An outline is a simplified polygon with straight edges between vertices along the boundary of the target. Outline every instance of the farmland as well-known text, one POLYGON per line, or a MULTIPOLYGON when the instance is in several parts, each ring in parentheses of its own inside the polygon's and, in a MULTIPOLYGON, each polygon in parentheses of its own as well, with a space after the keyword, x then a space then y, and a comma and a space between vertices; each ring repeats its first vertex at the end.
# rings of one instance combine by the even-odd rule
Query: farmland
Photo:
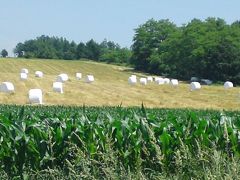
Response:
POLYGON ((47 105, 78 105, 82 106, 84 104, 88 106, 116 106, 121 105, 125 107, 130 106, 139 106, 143 103, 146 107, 175 108, 216 109, 223 110, 221 109, 237 110, 240 105, 240 95, 238 87, 227 91, 225 91, 222 85, 212 86, 203 86, 200 91, 192 92, 189 89, 189 83, 180 82, 180 85, 176 88, 172 88, 167 85, 159 85, 152 83, 145 86, 138 84, 135 86, 130 86, 127 82, 128 77, 133 73, 140 77, 148 76, 145 74, 135 72, 130 68, 87 61, 71 61, 49 60, 35 60, 13 59, 0 59, 0 82, 9 81, 13 83, 15 87, 15 94, 8 94, 0 93, 0 102, 6 104, 17 104, 21 105, 29 103, 27 96, 28 90, 32 88, 39 88, 43 90, 43 102, 47 105), (52 87, 52 83, 56 80, 56 76, 61 73, 68 73, 70 80, 64 84, 64 94, 58 94, 53 92, 52 87), (82 72, 84 77, 88 74, 93 74, 95 78, 95 82, 91 84, 85 83, 83 79, 79 81, 75 77, 75 72, 82 72), (19 74, 21 68, 28 68, 30 72, 29 77, 27 81, 20 81, 19 74), (34 72, 38 70, 42 71, 44 73, 44 77, 40 79, 34 76, 34 72))
POLYGON ((179 86, 174 88, 169 85, 158 85, 154 83, 143 86, 139 84, 132 86, 128 84, 127 80, 131 73, 143 78, 149 74, 134 72, 131 68, 87 61, 34 60, 16 59, 0 59, 0 81, 11 81, 15 87, 15 93, 10 94, 0 93, 0 153, 0 179, 14 178, 25 179, 100 179, 156 179, 198 179, 240 179, 240 144, 240 114, 238 110, 240 106, 240 95, 238 86, 225 91, 222 85, 203 86, 200 90, 190 92, 188 82, 180 82, 179 86), (33 106, 29 105, 27 94, 30 88, 39 88, 43 90, 44 106, 33 106), (52 84, 59 73, 67 73, 70 80, 64 83, 64 93, 60 94, 52 91, 52 84), (92 84, 85 83, 84 79, 76 80, 75 72, 82 72, 84 77, 88 74, 93 74, 96 79, 92 84), (29 71, 29 78, 25 81, 19 81, 19 70, 26 67, 29 71), (36 78, 33 73, 38 70, 44 73, 43 78, 36 78))
MULTIPOLYGON (((57 177, 62 178, 67 177, 92 179, 101 177, 106 178, 135 178, 140 179, 145 178, 156 179, 173 177, 183 179, 190 177, 195 178, 239 178, 239 144, 240 112, 234 112, 224 111, 180 109, 156 109, 112 107, 81 107, 45 106, 41 107, 35 106, 22 106, 6 105, 0 107, 0 125, 1 129, 0 164, 3 170, 11 177, 23 177, 31 179, 57 177)), ((3 179, 5 173, 0 173, 3 179)))

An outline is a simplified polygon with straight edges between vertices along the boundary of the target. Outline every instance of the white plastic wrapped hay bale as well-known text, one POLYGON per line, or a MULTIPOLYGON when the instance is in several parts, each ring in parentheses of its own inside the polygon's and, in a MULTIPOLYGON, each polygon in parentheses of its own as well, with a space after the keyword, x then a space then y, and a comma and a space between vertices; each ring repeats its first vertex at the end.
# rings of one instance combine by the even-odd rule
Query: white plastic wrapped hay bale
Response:
POLYGON ((13 93, 14 91, 14 85, 10 82, 2 82, 0 85, 0 92, 9 93, 13 93))
POLYGON ((165 82, 163 78, 157 77, 155 79, 156 84, 161 85, 163 85, 165 82))
POLYGON ((137 83, 137 79, 135 75, 134 76, 130 76, 128 79, 128 83, 131 85, 135 85, 137 83))
POLYGON ((148 82, 153 82, 153 77, 152 76, 148 76, 147 79, 148 82))
POLYGON ((147 85, 147 78, 140 78, 140 84, 145 85, 147 85))
POLYGON ((28 94, 29 96, 29 102, 32 104, 41 104, 43 103, 42 98, 43 98, 42 91, 41 89, 30 89, 28 94))
POLYGON ((37 77, 42 78, 43 76, 43 72, 41 71, 36 71, 35 73, 35 77, 37 77))
POLYGON ((76 77, 78 81, 79 80, 82 78, 82 73, 76 73, 76 77))
POLYGON ((20 73, 24 73, 28 74, 29 73, 28 69, 24 68, 22 68, 20 73))
POLYGON ((54 92, 63 93, 63 83, 61 82, 54 82, 53 85, 53 90, 54 92))
POLYGON ((170 83, 170 79, 168 78, 164 78, 163 81, 164 79, 164 84, 169 84, 170 83))
POLYGON ((92 75, 87 75, 85 81, 86 83, 90 83, 94 82, 94 76, 92 75))
POLYGON ((226 81, 224 84, 224 88, 227 89, 233 88, 233 83, 229 81, 226 81))
POLYGON ((24 73, 20 73, 20 79, 23 80, 27 80, 28 74, 24 73))
POLYGON ((201 86, 199 82, 192 82, 190 85, 190 90, 193 91, 201 89, 201 86))
POLYGON ((177 79, 171 79, 170 84, 172 86, 178 86, 179 83, 177 79))
POLYGON ((68 75, 63 73, 63 74, 58 75, 56 81, 57 82, 64 82, 68 81, 68 75))

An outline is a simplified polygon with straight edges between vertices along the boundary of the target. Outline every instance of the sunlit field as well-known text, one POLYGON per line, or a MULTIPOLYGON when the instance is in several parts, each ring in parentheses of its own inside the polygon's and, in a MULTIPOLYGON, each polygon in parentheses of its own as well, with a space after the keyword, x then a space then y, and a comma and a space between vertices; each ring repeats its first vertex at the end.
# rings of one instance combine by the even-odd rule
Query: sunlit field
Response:
POLYGON ((146 74, 136 73, 130 68, 119 66, 93 62, 87 61, 40 60, 12 59, 0 59, 0 82, 8 81, 13 83, 15 87, 15 93, 12 94, 0 93, 0 103, 5 104, 29 104, 28 95, 29 89, 35 88, 39 88, 43 90, 43 103, 46 105, 71 105, 104 106, 139 106, 143 103, 145 106, 150 108, 155 107, 180 108, 221 109, 236 110, 240 105, 240 88, 236 87, 229 90, 225 90, 222 85, 203 86, 200 90, 191 92, 189 86, 188 82, 180 82, 178 87, 173 88, 169 85, 158 85, 154 83, 148 83, 145 87, 139 83, 134 86, 128 84, 128 77, 132 74, 136 74, 138 78, 149 76, 146 74), (69 77, 69 81, 64 84, 64 93, 60 94, 52 91, 52 84, 60 73, 66 73, 69 77), (25 81, 20 81, 20 72, 21 68, 27 68, 29 71, 29 78, 25 81), (95 79, 93 83, 85 83, 85 78, 87 74, 93 74, 95 79), (44 78, 39 78, 35 77, 35 71, 41 70, 44 74, 44 78), (82 80, 77 80, 75 76, 75 72, 81 72, 83 76, 82 80))

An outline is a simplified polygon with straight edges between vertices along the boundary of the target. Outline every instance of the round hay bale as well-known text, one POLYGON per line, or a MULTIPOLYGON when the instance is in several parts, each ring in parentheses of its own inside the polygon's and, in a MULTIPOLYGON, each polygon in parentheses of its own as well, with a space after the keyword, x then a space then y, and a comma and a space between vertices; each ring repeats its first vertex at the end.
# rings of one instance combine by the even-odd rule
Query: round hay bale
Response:
POLYGON ((63 93, 63 83, 61 82, 54 82, 53 85, 53 91, 56 92, 63 93))
POLYGON ((171 79, 170 84, 172 86, 178 86, 179 83, 177 79, 171 79))
POLYGON ((201 86, 199 82, 193 82, 190 84, 190 88, 192 92, 193 91, 201 89, 201 86))
POLYGON ((168 78, 164 78, 163 81, 164 79, 164 84, 169 84, 170 83, 170 79, 168 78))
POLYGON ((224 88, 227 89, 233 88, 233 83, 229 81, 226 81, 224 84, 224 88))
POLYGON ((10 82, 2 82, 0 86, 0 92, 9 93, 13 93, 14 91, 14 85, 10 82))
POLYGON ((20 80, 27 80, 28 74, 24 73, 20 73, 20 80))
POLYGON ((64 83, 65 82, 69 80, 67 79, 69 79, 67 74, 63 73, 63 74, 58 75, 56 81, 56 82, 60 82, 64 83))
POLYGON ((163 78, 159 77, 155 77, 155 80, 156 84, 161 85, 163 85, 165 82, 163 78))
POLYGON ((90 83, 94 82, 94 76, 92 75, 87 75, 85 81, 86 83, 90 83))
POLYGON ((140 84, 145 85, 147 85, 147 78, 140 78, 140 84))
POLYGON ((42 101, 43 96, 42 94, 42 90, 40 89, 30 89, 28 94, 29 96, 29 102, 32 104, 40 104, 44 103, 42 101))
POLYGON ((37 77, 42 78, 43 76, 43 72, 39 71, 36 71, 35 73, 35 77, 37 77))
POLYGON ((82 78, 82 73, 76 73, 76 77, 78 81, 79 80, 82 78))
POLYGON ((137 83, 137 79, 135 75, 134 77, 133 75, 128 78, 128 83, 131 85, 135 85, 137 83))

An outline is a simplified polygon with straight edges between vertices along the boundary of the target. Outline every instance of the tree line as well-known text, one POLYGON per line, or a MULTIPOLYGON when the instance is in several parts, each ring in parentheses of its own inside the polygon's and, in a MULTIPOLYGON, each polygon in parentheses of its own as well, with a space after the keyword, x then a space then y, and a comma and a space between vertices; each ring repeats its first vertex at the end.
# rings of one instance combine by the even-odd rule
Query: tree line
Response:
POLYGON ((101 43, 97 43, 92 39, 85 43, 81 42, 78 44, 73 41, 70 42, 64 38, 52 37, 43 35, 35 39, 28 40, 23 43, 18 43, 13 52, 19 57, 32 58, 53 59, 76 60, 84 58, 97 61, 101 61, 111 63, 115 63, 120 64, 125 63, 129 63, 131 55, 131 51, 127 48, 122 48, 116 43, 112 41, 103 40, 101 43))
POLYGON ((192 77, 196 77, 218 81, 224 81, 229 80, 240 85, 240 20, 228 25, 223 19, 217 18, 208 18, 205 20, 193 19, 188 23, 178 27, 177 25, 167 19, 157 20, 151 19, 136 28, 131 48, 121 48, 116 42, 104 40, 102 43, 97 43, 92 39, 85 43, 81 42, 77 45, 74 41, 70 42, 64 38, 41 36, 35 39, 26 41, 23 43, 18 43, 14 51, 19 57, 32 58, 63 59, 79 59, 83 58, 111 63, 126 64, 130 64, 138 70, 160 75, 176 78, 184 80, 188 80, 192 77))
POLYGON ((135 30, 135 34, 133 39, 131 64, 132 63, 138 71, 139 70, 156 74, 188 80, 192 77, 196 77, 208 79, 215 81, 223 81, 230 80, 237 84, 240 84, 240 22, 237 21, 229 25, 223 19, 217 18, 207 18, 206 20, 202 21, 198 19, 194 19, 187 24, 178 27, 173 23, 168 20, 161 20, 157 21, 152 19, 141 25, 135 30))

